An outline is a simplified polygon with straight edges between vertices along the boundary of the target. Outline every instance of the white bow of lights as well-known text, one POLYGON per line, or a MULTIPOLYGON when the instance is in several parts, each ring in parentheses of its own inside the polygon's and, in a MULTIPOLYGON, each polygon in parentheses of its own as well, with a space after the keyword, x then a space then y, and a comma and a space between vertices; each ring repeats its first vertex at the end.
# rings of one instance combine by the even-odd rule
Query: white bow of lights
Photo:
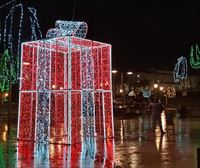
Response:
POLYGON ((49 29, 46 35, 47 38, 61 37, 66 36, 73 36, 83 38, 85 38, 87 33, 88 27, 86 23, 85 22, 75 21, 67 21, 57 20, 55 24, 55 28, 49 29))

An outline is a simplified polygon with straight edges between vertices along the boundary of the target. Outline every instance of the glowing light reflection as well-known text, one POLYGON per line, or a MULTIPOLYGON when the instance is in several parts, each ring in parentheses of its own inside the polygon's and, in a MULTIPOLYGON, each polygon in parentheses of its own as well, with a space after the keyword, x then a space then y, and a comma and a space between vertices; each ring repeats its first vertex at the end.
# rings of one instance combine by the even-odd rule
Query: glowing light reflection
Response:
POLYGON ((124 138, 124 121, 122 119, 120 122, 120 139, 123 140, 124 138))
POLYGON ((36 143, 35 145, 28 142, 18 143, 17 158, 17 163, 18 167, 40 167, 44 168, 55 167, 97 167, 101 166, 108 167, 113 167, 114 163, 114 140, 112 139, 101 141, 96 141, 96 139, 87 137, 83 141, 82 143, 78 144, 74 144, 69 146, 53 144, 47 145, 40 144, 36 143))

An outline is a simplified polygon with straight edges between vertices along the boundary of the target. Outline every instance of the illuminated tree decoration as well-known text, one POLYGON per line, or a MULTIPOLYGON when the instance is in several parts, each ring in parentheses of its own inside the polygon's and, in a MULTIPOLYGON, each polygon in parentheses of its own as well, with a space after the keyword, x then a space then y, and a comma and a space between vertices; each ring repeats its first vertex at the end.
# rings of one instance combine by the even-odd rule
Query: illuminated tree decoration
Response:
POLYGON ((193 45, 191 46, 190 55, 190 64, 193 69, 199 69, 200 67, 200 53, 197 43, 196 45, 195 52, 194 49, 193 45), (196 59, 195 57, 196 54, 196 59))
POLYGON ((180 82, 185 79, 187 78, 187 61, 185 57, 182 56, 176 60, 179 62, 177 62, 173 71, 174 82, 176 83, 180 82))
POLYGON ((106 138, 114 136, 112 99, 111 66, 111 45, 82 38, 86 35, 87 29, 86 23, 61 21, 57 21, 55 25, 62 23, 55 31, 49 30, 47 34, 48 38, 46 40, 26 42, 22 44, 22 62, 20 82, 20 90, 18 134, 18 140, 24 140, 52 143, 69 144, 81 142, 82 138, 89 137, 106 138))
POLYGON ((11 59, 9 53, 8 54, 8 49, 6 49, 0 59, 0 92, 7 92, 9 91, 10 83, 10 78, 12 82, 16 80, 16 74, 14 68, 12 64, 10 64, 11 59))
POLYGON ((1 14, 0 19, 0 47, 5 49, 6 48, 8 49, 10 54, 11 60, 11 64, 16 67, 15 71, 18 79, 19 75, 20 67, 19 63, 20 63, 19 59, 21 51, 20 52, 22 40, 25 36, 26 39, 30 34, 31 40, 37 40, 38 38, 42 39, 42 34, 40 28, 37 17, 36 18, 37 13, 35 8, 31 7, 24 6, 19 0, 11 0, 5 4, 1 6, 0 5, 0 10, 1 14), (4 16, 3 17, 2 11, 4 10, 9 12, 4 12, 8 15, 4 16), (26 28, 31 28, 29 33, 28 29, 26 28), (26 18, 30 20, 25 20, 26 18), (22 30, 27 29, 24 31, 22 30))

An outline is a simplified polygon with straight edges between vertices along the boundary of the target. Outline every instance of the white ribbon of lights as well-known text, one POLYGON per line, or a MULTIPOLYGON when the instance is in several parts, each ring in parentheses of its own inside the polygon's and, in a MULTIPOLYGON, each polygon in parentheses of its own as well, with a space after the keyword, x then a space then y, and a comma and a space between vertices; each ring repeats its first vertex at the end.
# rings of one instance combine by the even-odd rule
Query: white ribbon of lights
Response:
POLYGON ((94 103, 94 94, 92 90, 94 89, 94 83, 93 85, 94 77, 94 73, 92 70, 93 64, 93 60, 91 54, 90 56, 91 52, 88 50, 84 50, 86 51, 82 52, 81 62, 82 66, 81 69, 86 72, 85 76, 83 73, 82 78, 82 90, 83 88, 82 95, 82 106, 83 124, 83 134, 85 137, 89 137, 94 136, 95 132, 94 128, 95 122, 94 103))
POLYGON ((173 71, 174 82, 177 83, 187 78, 187 61, 185 57, 182 56, 176 60, 178 61, 175 65, 175 67, 173 71))
MULTIPOLYGON (((50 46, 46 44, 48 40, 45 40, 43 46, 39 51, 38 56, 38 80, 37 87, 39 91, 38 95, 37 116, 37 133, 36 137, 38 142, 47 143, 49 136, 50 118, 48 114, 48 111, 50 107, 49 103, 51 98, 50 92, 48 88, 49 74, 50 70, 49 68, 51 57, 50 51, 46 50, 46 46, 50 46)), ((94 128, 94 93, 90 90, 94 89, 93 82, 94 75, 92 69, 93 65, 93 61, 89 51, 85 50, 82 54, 82 69, 86 71, 87 75, 82 77, 83 84, 81 88, 85 90, 81 93, 83 98, 82 101, 83 106, 82 109, 83 118, 84 136, 94 136, 95 131, 94 128), (83 66, 85 61, 89 65, 83 66)), ((56 21, 56 29, 50 29, 47 33, 47 38, 50 38, 62 36, 72 36, 85 37, 87 30, 87 25, 83 22, 78 22, 56 21)), ((69 133, 68 140, 69 145, 71 142, 71 94, 72 85, 71 87, 72 82, 71 75, 71 53, 69 53, 68 58, 68 135, 69 133)), ((32 25, 32 32, 35 31, 35 27, 32 25)), ((69 38, 69 48, 71 43, 69 38)), ((34 36, 34 32, 33 34, 32 38, 34 36)))

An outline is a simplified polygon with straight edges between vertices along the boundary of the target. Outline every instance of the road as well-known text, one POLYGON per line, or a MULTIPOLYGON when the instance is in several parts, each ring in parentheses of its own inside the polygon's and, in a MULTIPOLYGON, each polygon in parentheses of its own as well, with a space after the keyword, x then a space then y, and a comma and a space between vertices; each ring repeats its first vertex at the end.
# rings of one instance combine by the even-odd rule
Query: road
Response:
POLYGON ((17 167, 22 168, 31 167, 38 168, 42 167, 43 168, 76 167, 89 168, 98 167, 96 168, 104 167, 108 168, 112 167, 121 168, 197 168, 197 148, 200 147, 200 118, 174 118, 174 125, 167 126, 165 115, 163 112, 162 119, 163 126, 167 133, 161 137, 159 129, 156 129, 155 137, 151 133, 151 116, 133 116, 125 119, 119 118, 115 118, 114 122, 115 130, 115 135, 114 139, 101 141, 97 141, 94 139, 88 139, 82 144, 70 145, 72 146, 57 145, 39 146, 32 143, 17 142, 16 138, 17 128, 17 115, 13 114, 11 121, 13 123, 8 124, 6 119, 7 115, 0 115, 0 168, 13 168, 17 167))

